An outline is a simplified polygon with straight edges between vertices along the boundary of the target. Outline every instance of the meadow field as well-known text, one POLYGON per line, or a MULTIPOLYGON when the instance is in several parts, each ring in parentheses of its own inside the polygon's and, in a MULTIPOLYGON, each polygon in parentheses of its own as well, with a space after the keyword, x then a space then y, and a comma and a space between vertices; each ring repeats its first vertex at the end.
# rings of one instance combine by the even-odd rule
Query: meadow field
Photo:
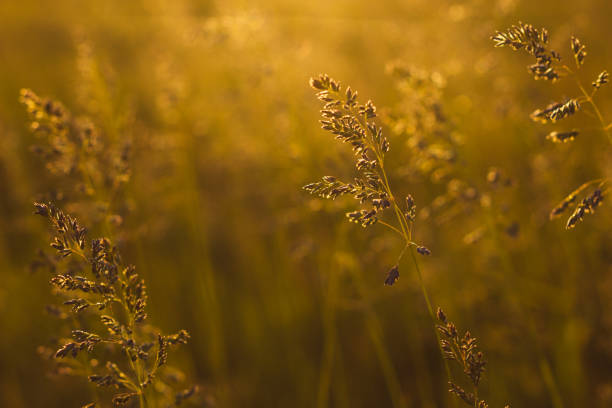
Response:
POLYGON ((0 12, 0 408, 123 407, 460 408, 551 408, 612 407, 612 214, 609 197, 612 180, 612 91, 607 70, 612 70, 612 6, 608 0, 404 0, 355 1, 231 0, 58 0, 2 0, 0 12))

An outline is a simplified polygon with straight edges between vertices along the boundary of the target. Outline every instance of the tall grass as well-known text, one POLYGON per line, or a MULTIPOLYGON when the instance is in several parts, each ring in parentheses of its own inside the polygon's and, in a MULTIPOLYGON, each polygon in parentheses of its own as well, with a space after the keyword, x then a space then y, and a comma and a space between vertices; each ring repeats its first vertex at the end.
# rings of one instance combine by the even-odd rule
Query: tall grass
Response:
POLYGON ((497 406, 611 406, 610 292, 609 129, 607 4, 602 0, 573 3, 469 0, 460 4, 444 0, 376 3, 266 1, 252 4, 231 0, 224 2, 94 1, 79 5, 29 1, 0 3, 0 74, 0 184, 0 253, 3 257, 0 318, 0 405, 13 407, 106 405, 163 406, 180 403, 188 406, 400 407, 497 406), (361 91, 326 94, 326 126, 348 138, 349 145, 334 143, 316 122, 317 108, 306 82, 311 72, 333 72, 361 91), (120 300, 130 281, 146 281, 146 320, 135 323, 135 303, 120 300), (42 203, 38 211, 78 221, 78 237, 32 216, 32 202, 42 203), (176 337, 162 333, 187 328, 191 337, 156 370, 158 355, 176 337), (335 174, 318 181, 318 192, 346 195, 331 201, 299 190, 315 175, 335 174), (110 274, 95 275, 93 241, 104 254, 110 274), (529 50, 530 65, 526 73, 519 55, 492 47, 496 44, 529 50), (99 315, 109 316, 133 333, 110 334, 99 315), (500 31, 519 19, 551 27, 550 35, 525 23, 500 31), (80 225, 87 227, 83 249, 79 243, 80 225), (102 293, 112 286, 119 302, 102 293))

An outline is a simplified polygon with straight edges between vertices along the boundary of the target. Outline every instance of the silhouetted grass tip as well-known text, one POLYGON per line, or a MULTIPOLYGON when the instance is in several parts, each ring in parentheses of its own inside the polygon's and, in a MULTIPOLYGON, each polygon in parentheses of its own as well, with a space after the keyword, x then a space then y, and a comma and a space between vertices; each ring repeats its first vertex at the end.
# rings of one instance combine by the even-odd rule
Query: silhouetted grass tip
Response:
MULTIPOLYGON (((134 265, 124 265, 116 247, 106 238, 93 239, 90 243, 86 237, 87 231, 75 218, 64 212, 51 203, 34 203, 35 213, 44 217, 50 221, 54 235, 50 245, 57 253, 60 259, 69 259, 70 264, 63 267, 58 263, 55 269, 64 271, 55 274, 51 279, 51 284, 68 299, 62 303, 82 318, 74 320, 75 324, 82 321, 83 327, 75 327, 71 332, 71 338, 64 341, 53 355, 59 360, 70 358, 74 359, 70 366, 81 368, 70 370, 76 373, 85 373, 89 381, 97 386, 123 391, 112 396, 112 404, 116 407, 126 406, 139 399, 142 407, 148 393, 157 401, 165 400, 178 404, 194 393, 195 389, 177 392, 158 375, 161 367, 167 363, 169 346, 188 343, 189 335, 184 329, 173 335, 162 335, 146 323, 147 290, 144 280, 137 274, 134 265), (116 350, 117 362, 106 361, 105 372, 92 373, 89 362, 84 363, 78 357, 85 353, 94 354, 101 343, 107 347, 99 352, 101 357, 109 357, 109 347, 116 350), (102 334, 96 327, 107 332, 102 334)), ((84 406, 89 407, 97 406, 95 402, 84 406)))
POLYGON ((455 395, 461 400, 471 407, 488 408, 488 404, 483 400, 479 399, 478 394, 478 388, 483 372, 484 374, 486 363, 483 353, 479 349, 477 339, 467 331, 461 336, 454 323, 448 321, 447 317, 440 307, 435 314, 439 322, 437 329, 440 335, 440 347, 446 359, 453 361, 463 369, 463 373, 470 381, 474 391, 469 393, 461 386, 449 380, 449 392, 455 395))

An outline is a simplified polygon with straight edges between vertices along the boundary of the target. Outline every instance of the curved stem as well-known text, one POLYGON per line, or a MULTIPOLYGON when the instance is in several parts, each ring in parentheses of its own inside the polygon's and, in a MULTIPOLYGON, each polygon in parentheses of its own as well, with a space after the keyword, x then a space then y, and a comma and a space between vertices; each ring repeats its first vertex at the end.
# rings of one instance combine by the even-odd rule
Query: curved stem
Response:
POLYGON ((589 94, 586 90, 576 75, 575 79, 579 88, 583 94, 585 99, 591 106, 596 116, 602 127, 603 132, 605 133, 610 143, 612 143, 612 135, 609 130, 612 124, 607 124, 603 117, 602 113, 593 99, 593 94, 589 94))
MULTIPOLYGON (((380 174, 384 189, 388 196, 395 213, 398 222, 401 228, 402 234, 406 244, 404 250, 409 247, 411 256, 417 276, 422 294, 426 304, 428 313, 430 317, 437 343, 442 359, 448 381, 452 381, 452 377, 449 365, 446 359, 444 359, 440 341, 440 336, 437 329, 437 322, 428 291, 425 285, 419 264, 416 257, 414 247, 412 244, 412 229, 408 220, 398 205, 391 189, 389 181, 384 166, 384 154, 380 152, 374 143, 369 143, 369 139, 366 138, 378 161, 380 174)), ((367 125, 367 119, 356 113, 355 113, 351 107, 350 111, 358 120, 361 127, 364 132, 369 132, 367 125)), ((456 400, 452 398, 453 406, 456 406, 456 400)))
MULTIPOLYGON (((593 97, 595 93, 595 90, 589 94, 582 84, 579 78, 577 73, 565 65, 559 67, 566 70, 568 74, 574 78, 576 82, 578 87, 583 95, 585 99, 591 106, 596 116, 602 127, 601 129, 606 135, 610 143, 612 143, 612 134, 610 134, 610 129, 612 129, 612 123, 606 123, 600 110, 596 103, 594 102, 593 97)), ((579 68, 576 61, 577 69, 579 68)))
POLYGON ((398 234, 403 237, 404 236, 402 232, 400 231, 395 227, 381 220, 379 220, 376 222, 392 230, 398 234))

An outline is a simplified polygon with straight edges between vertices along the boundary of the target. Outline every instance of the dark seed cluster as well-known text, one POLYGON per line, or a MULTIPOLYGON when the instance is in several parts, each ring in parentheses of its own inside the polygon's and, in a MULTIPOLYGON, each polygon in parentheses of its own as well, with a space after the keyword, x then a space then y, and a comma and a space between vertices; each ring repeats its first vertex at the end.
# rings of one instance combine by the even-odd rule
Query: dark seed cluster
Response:
MULTIPOLYGON (((349 183, 341 181, 333 176, 324 176, 320 181, 307 184, 303 188, 311 194, 332 200, 344 195, 351 195, 364 207, 347 213, 346 216, 350 222, 366 227, 377 223, 386 209, 393 208, 399 224, 397 228, 387 225, 403 236, 407 246, 416 246, 416 252, 422 255, 430 255, 431 251, 423 246, 416 245, 411 239, 411 229, 416 217, 416 206, 412 195, 407 195, 404 209, 396 201, 392 193, 384 166, 385 154, 389 152, 390 146, 389 140, 383 134, 382 129, 372 119, 377 117, 377 109, 371 101, 361 104, 357 100, 358 93, 349 87, 345 89, 338 82, 324 74, 310 80, 310 84, 317 92, 317 97, 323 103, 321 127, 335 135, 336 139, 351 146, 356 159, 355 167, 358 175, 349 183)), ((385 285, 393 285, 399 277, 399 268, 396 264, 387 274, 385 285)))
POLYGON ((550 133, 546 136, 546 139, 551 141, 554 143, 564 143, 572 141, 578 136, 579 132, 578 130, 571 130, 573 131, 562 132, 554 131, 550 133))
POLYGON ((496 47, 508 47, 514 50, 519 50, 523 49, 531 55, 535 57, 536 62, 528 67, 529 70, 536 80, 542 79, 554 82, 559 79, 560 74, 554 63, 561 60, 560 55, 556 52, 549 49, 549 37, 548 32, 545 28, 537 29, 529 24, 520 22, 504 32, 497 32, 492 38, 496 47))
POLYGON ((334 134, 337 139, 351 146, 356 158, 355 165, 358 175, 352 183, 345 183, 332 176, 324 176, 321 181, 308 184, 303 188, 308 192, 324 198, 334 199, 342 195, 350 194, 363 205, 370 204, 368 208, 353 211, 346 214, 348 220, 366 227, 377 222, 381 213, 391 205, 389 195, 385 188, 384 182, 378 170, 385 155, 389 150, 389 143, 382 133, 382 129, 370 120, 376 118, 376 106, 370 101, 360 105, 357 99, 358 93, 349 87, 344 91, 340 83, 325 75, 321 75, 317 78, 312 78, 310 84, 317 92, 317 96, 324 104, 321 113, 322 117, 321 124, 322 128, 334 134))
MULTIPOLYGON (((146 317, 147 294, 144 280, 137 274, 134 265, 124 266, 116 248, 108 238, 95 239, 89 243, 86 237, 86 229, 73 217, 65 213, 51 203, 35 203, 35 212, 50 221, 54 234, 51 245, 62 258, 70 260, 84 276, 77 275, 73 270, 55 274, 51 279, 51 284, 64 294, 78 293, 79 297, 67 299, 63 304, 70 307, 73 313, 85 313, 82 319, 95 327, 96 322, 106 328, 107 335, 103 335, 81 328, 73 328, 71 335, 72 339, 66 341, 54 354, 56 359, 74 358, 74 364, 79 364, 77 358, 80 353, 94 354, 98 345, 103 343, 115 347, 118 356, 128 357, 130 371, 124 371, 119 364, 109 360, 106 364, 107 373, 96 373, 88 376, 89 381, 99 387, 112 388, 123 392, 114 395, 112 402, 114 407, 128 406, 133 401, 144 397, 146 387, 155 382, 160 382, 160 389, 172 390, 167 384, 161 387, 161 380, 157 374, 160 369, 167 362, 169 346, 188 343, 189 335, 184 329, 173 335, 157 335, 157 356, 154 362, 149 358, 150 351, 156 346, 152 340, 152 328, 144 324, 146 317), (99 313, 105 309, 107 314, 99 313)), ((182 401, 194 393, 182 391, 166 397, 172 401, 182 401)), ((57 264, 55 270, 63 269, 57 264)), ((92 403, 85 406, 96 406, 92 403)))
POLYGON ((437 328, 440 335, 440 346, 446 359, 453 361, 462 368, 465 375, 471 382, 474 392, 468 392, 461 386, 451 381, 449 383, 449 392, 454 394, 471 407, 488 408, 488 404, 484 400, 480 400, 477 393, 482 374, 485 370, 486 363, 483 353, 479 350, 477 339, 471 335, 467 330, 462 336, 453 323, 448 320, 442 309, 438 308, 436 315, 439 322, 437 328))
POLYGON ((596 208, 600 205, 603 200, 603 194, 601 189, 595 189, 590 195, 586 197, 578 204, 576 208, 572 214, 569 218, 566 225, 566 229, 571 229, 575 227, 578 222, 582 221, 585 215, 589 214, 593 214, 596 208))
POLYGON ((579 102, 575 99, 571 99, 563 103, 554 103, 549 105, 545 108, 536 110, 530 115, 533 121, 543 123, 553 123, 570 116, 577 112, 580 108, 579 102))
POLYGON ((601 88, 601 87, 609 82, 609 73, 605 70, 598 75, 598 76, 595 81, 592 82, 592 86, 597 90, 601 88))
MULTIPOLYGON (((567 66, 561 64, 561 58, 557 53, 548 50, 548 32, 544 29, 538 30, 527 24, 520 23, 505 32, 497 32, 492 38, 496 47, 509 47, 515 50, 525 49, 539 61, 529 68, 537 79, 543 76, 547 79, 555 80, 559 78, 559 70, 563 70, 564 74, 571 76, 575 80, 582 95, 578 97, 569 98, 564 102, 553 103, 542 109, 537 109, 530 115, 532 120, 544 124, 552 124, 567 118, 588 107, 590 111, 584 111, 590 116, 597 119, 601 130, 612 143, 610 124, 605 121, 594 99, 595 95, 600 88, 609 82, 609 73, 604 69, 592 83, 592 92, 588 92, 582 84, 578 74, 585 61, 587 53, 585 45, 576 37, 572 36, 570 40, 570 48, 574 58, 576 72, 567 66)), ((589 186, 599 183, 599 187, 580 201, 567 221, 565 229, 572 229, 582 220, 586 214, 592 214, 596 207, 600 205, 606 192, 602 187, 606 184, 607 179, 603 178, 588 181, 564 198, 550 213, 550 219, 557 218, 563 213, 577 200, 580 193, 589 186)), ((566 143, 575 140, 578 135, 586 130, 573 129, 563 131, 557 130, 549 132, 546 139, 554 143, 566 143)))

